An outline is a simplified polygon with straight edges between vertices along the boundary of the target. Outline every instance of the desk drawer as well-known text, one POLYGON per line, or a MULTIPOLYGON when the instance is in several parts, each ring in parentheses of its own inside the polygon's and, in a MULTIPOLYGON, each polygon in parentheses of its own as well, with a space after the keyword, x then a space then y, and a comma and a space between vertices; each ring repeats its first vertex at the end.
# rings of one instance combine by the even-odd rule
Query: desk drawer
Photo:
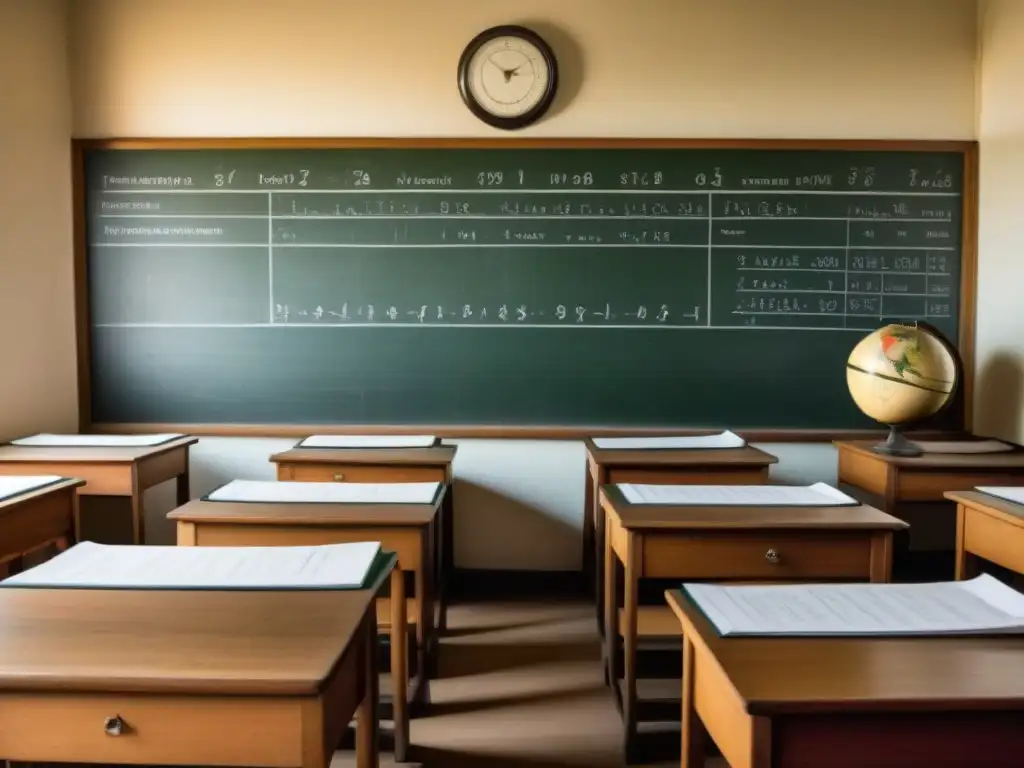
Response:
POLYGON ((32 762, 63 762, 117 764, 297 766, 301 764, 301 699, 264 699, 235 697, 152 696, 65 694, 11 694, 0 696, 0 755, 9 760, 32 762), (120 715, 124 725, 120 735, 109 735, 105 730, 106 719, 120 715))
POLYGON ((344 482, 367 483, 410 482, 429 482, 433 481, 446 482, 445 469, 441 467, 429 467, 410 465, 374 465, 325 463, 321 464, 307 463, 281 463, 279 467, 279 480, 310 482, 344 482))
POLYGON ((719 579, 868 579, 870 575, 871 538, 868 532, 847 534, 783 531, 777 532, 726 532, 717 531, 687 535, 643 535, 642 576, 649 578, 719 579))

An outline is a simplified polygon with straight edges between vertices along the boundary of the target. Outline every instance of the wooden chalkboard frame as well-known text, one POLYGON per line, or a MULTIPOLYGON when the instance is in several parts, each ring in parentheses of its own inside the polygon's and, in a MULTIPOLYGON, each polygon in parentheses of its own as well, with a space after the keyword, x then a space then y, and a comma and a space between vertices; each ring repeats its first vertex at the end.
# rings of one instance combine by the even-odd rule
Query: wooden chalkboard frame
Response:
MULTIPOLYGON (((314 138, 297 137, 205 138, 139 138, 72 139, 72 174, 75 294, 79 423, 80 431, 106 433, 183 432, 203 436, 235 436, 300 437, 312 434, 432 434, 442 438, 472 438, 579 439, 592 436, 682 434, 700 434, 703 430, 681 430, 677 428, 621 428, 544 425, 349 425, 159 424, 93 423, 91 412, 90 317, 87 262, 85 156, 94 150, 287 149, 354 149, 387 148, 452 149, 727 149, 954 152, 963 157, 961 269, 959 331, 957 343, 963 365, 964 379, 953 406, 959 430, 953 433, 921 430, 917 435, 923 438, 948 437, 971 432, 973 417, 978 225, 978 145, 977 141, 801 139, 696 139, 548 138, 514 139, 458 138, 314 138)), ((741 429, 735 430, 748 440, 764 442, 828 442, 833 440, 871 438, 886 434, 884 430, 741 429)))

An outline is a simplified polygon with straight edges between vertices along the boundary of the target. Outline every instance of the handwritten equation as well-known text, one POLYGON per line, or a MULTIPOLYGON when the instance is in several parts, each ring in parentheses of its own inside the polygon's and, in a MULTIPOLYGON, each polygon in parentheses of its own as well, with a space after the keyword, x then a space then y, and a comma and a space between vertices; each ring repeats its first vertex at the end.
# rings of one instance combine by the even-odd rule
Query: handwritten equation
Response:
POLYGON ((703 321, 700 305, 679 309, 663 303, 649 305, 615 306, 609 303, 598 306, 587 306, 580 304, 559 304, 543 308, 513 303, 486 305, 463 304, 452 307, 438 304, 421 304, 413 307, 382 304, 342 302, 334 305, 317 305, 311 308, 279 303, 275 304, 273 323, 324 324, 351 325, 355 324, 410 325, 444 324, 465 325, 583 326, 588 325, 611 326, 695 326, 703 321))

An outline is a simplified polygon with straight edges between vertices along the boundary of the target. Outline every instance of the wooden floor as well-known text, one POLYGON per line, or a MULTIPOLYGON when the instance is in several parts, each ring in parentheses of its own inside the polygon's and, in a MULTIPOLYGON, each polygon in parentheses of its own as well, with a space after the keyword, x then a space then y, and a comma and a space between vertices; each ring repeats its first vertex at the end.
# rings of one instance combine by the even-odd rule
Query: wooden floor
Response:
MULTIPOLYGON (((433 705, 428 716, 411 721, 412 763, 400 764, 415 768, 616 768, 623 766, 620 721, 610 691, 603 686, 594 607, 573 603, 522 603, 454 605, 449 613, 449 636, 442 641, 439 676, 431 685, 433 705)), ((337 752, 331 768, 346 768, 355 764, 351 753, 337 752)), ((650 768, 678 766, 678 760, 644 764, 650 768)), ((387 751, 382 754, 381 766, 396 765, 387 751)), ((720 759, 708 761, 708 768, 728 768, 720 759)))

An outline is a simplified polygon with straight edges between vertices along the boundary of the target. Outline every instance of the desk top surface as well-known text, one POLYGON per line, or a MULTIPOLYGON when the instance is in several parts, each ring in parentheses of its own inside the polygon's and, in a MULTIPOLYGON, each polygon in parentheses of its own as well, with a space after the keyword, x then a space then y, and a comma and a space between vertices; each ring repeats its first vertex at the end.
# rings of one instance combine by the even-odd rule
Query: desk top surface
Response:
POLYGON ((368 590, 278 591, 190 591, 0 588, 0 691, 66 691, 286 695, 309 695, 318 691, 336 666, 375 596, 368 590))
POLYGON ((1024 528, 1024 505, 996 497, 989 494, 975 491, 956 491, 943 493, 945 497, 957 503, 976 509, 1003 520, 1011 524, 1024 528))
POLYGON ((402 448, 295 448, 274 454, 269 458, 272 463, 380 464, 444 466, 453 462, 458 447, 447 445, 437 445, 426 447, 402 448))
POLYGON ((937 638, 722 638, 700 610, 678 589, 667 593, 668 603, 681 622, 682 630, 709 648, 751 713, 758 715, 793 712, 858 711, 902 711, 948 709, 1016 709, 1024 707, 1024 636, 937 638))
POLYGON ((62 478, 61 480, 44 486, 32 489, 10 496, 0 498, 0 513, 26 503, 42 499, 70 488, 76 488, 85 485, 85 480, 74 478, 62 478))
POLYGON ((880 440, 861 440, 859 441, 834 441, 835 446, 841 451, 851 451, 859 456, 892 465, 900 469, 940 471, 946 469, 969 470, 979 470, 1004 469, 1024 471, 1024 449, 1007 452, 982 454, 927 454, 916 457, 903 457, 886 455, 875 452, 872 447, 879 444, 880 440))
POLYGON ((809 506, 724 506, 631 504, 616 485, 610 484, 599 489, 602 506, 611 511, 626 529, 653 529, 676 530, 703 529, 816 529, 835 530, 858 529, 881 530, 900 530, 908 527, 905 522, 868 505, 815 507, 809 506))
POLYGON ((131 463, 174 450, 193 445, 199 442, 199 437, 185 436, 157 445, 149 446, 116 447, 106 446, 86 447, 74 446, 64 447, 48 446, 44 447, 36 446, 0 445, 0 463, 131 463))
POLYGON ((432 522, 440 509, 446 490, 443 485, 433 502, 421 504, 395 503, 334 503, 236 502, 193 500, 167 514, 169 520, 180 522, 293 526, 310 525, 371 525, 383 527, 392 526, 426 525, 432 522))
POLYGON ((602 465, 686 467, 756 466, 763 467, 778 463, 778 457, 749 445, 740 448, 698 449, 670 449, 654 448, 632 449, 604 449, 596 447, 590 438, 586 438, 584 442, 589 455, 595 463, 602 465))

